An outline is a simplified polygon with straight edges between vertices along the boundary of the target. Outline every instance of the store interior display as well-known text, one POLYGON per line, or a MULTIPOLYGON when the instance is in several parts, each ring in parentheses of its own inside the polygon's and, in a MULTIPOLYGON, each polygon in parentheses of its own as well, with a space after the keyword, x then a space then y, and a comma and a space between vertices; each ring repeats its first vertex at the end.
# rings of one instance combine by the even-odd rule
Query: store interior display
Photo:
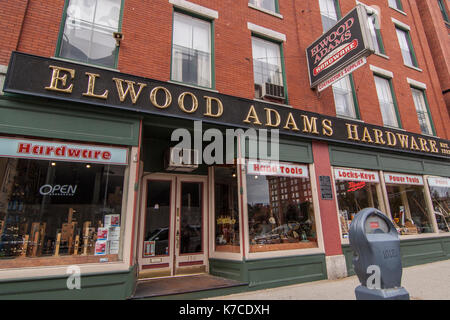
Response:
POLYGON ((215 228, 216 238, 215 245, 216 250, 220 251, 239 252, 240 248, 239 229, 239 221, 237 185, 236 168, 235 166, 225 166, 221 167, 215 167, 215 228))
POLYGON ((311 186, 309 178, 297 178, 273 176, 255 175, 247 175, 247 193, 250 247, 250 252, 257 252, 309 248, 317 247, 317 242, 313 207, 312 203, 311 186))
MULTIPOLYGON (((103 227, 114 228, 120 227, 121 203, 124 169, 120 166, 99 165, 68 162, 55 162, 38 160, 0 158, 0 259, 96 255, 113 253, 105 250, 99 253, 95 251, 98 233, 98 229, 103 227)), ((114 237, 105 240, 118 242, 120 237, 116 231, 114 237)), ((115 243, 110 247, 117 248, 119 244, 115 243)), ((114 253, 118 253, 116 248, 114 253)))
POLYGON ((433 185, 430 182, 430 193, 432 200, 433 207, 439 232, 450 232, 450 187, 433 185))

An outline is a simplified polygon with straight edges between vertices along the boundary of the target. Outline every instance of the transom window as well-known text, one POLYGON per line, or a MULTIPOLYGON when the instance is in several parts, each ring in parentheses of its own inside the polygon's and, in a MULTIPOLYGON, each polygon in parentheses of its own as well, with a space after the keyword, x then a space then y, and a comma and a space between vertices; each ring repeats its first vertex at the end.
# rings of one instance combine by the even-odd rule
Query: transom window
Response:
POLYGON ((191 16, 175 12, 174 16, 173 31, 172 58, 172 73, 171 78, 173 80, 204 87, 211 87, 211 23, 208 21, 192 17, 191 16))
POLYGON ((109 67, 115 67, 118 50, 112 33, 119 31, 119 25, 121 4, 121 0, 70 0, 66 12, 66 17, 60 46, 58 56, 86 63, 94 64, 109 67))

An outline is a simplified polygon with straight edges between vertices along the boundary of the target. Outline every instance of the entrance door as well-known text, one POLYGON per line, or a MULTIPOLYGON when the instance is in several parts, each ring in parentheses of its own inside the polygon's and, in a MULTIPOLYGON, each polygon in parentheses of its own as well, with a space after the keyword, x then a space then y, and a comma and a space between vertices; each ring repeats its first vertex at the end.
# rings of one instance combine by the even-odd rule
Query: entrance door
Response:
POLYGON ((207 214, 206 210, 207 206, 207 177, 197 176, 158 174, 152 174, 144 178, 143 193, 141 211, 140 245, 139 246, 140 278, 147 278, 188 274, 205 272, 207 261, 206 220, 207 214))

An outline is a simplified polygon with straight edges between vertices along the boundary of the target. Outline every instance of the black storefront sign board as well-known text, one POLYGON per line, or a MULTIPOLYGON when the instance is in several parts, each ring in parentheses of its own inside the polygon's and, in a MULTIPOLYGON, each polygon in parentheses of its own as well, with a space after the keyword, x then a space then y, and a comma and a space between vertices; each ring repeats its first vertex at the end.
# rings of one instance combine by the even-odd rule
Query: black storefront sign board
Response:
POLYGON ((222 125, 232 128, 279 129, 282 135, 375 148, 381 150, 388 150, 448 159, 450 158, 450 141, 433 137, 363 123, 258 101, 246 99, 214 92, 136 76, 90 66, 17 52, 12 52, 4 87, 4 92, 35 96, 74 102, 147 114, 193 120, 200 120, 206 123, 222 125))
POLYGON ((315 87, 339 72, 352 63, 361 58, 369 55, 374 52, 374 46, 368 29, 366 9, 362 6, 358 5, 345 16, 339 20, 336 24, 316 40, 306 49, 306 53, 310 83, 311 89, 315 87))

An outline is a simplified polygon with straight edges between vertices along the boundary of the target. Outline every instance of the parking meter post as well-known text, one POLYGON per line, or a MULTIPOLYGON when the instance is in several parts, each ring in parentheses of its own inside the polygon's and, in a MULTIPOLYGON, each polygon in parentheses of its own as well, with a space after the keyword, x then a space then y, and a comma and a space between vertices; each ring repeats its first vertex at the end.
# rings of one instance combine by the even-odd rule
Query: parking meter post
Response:
POLYGON ((401 285, 402 269, 400 251, 400 242, 396 228, 390 220, 380 211, 374 208, 366 208, 357 213, 350 226, 349 235, 349 241, 354 253, 352 260, 355 272, 361 284, 355 290, 355 295, 358 300, 409 300, 409 294, 401 285))

